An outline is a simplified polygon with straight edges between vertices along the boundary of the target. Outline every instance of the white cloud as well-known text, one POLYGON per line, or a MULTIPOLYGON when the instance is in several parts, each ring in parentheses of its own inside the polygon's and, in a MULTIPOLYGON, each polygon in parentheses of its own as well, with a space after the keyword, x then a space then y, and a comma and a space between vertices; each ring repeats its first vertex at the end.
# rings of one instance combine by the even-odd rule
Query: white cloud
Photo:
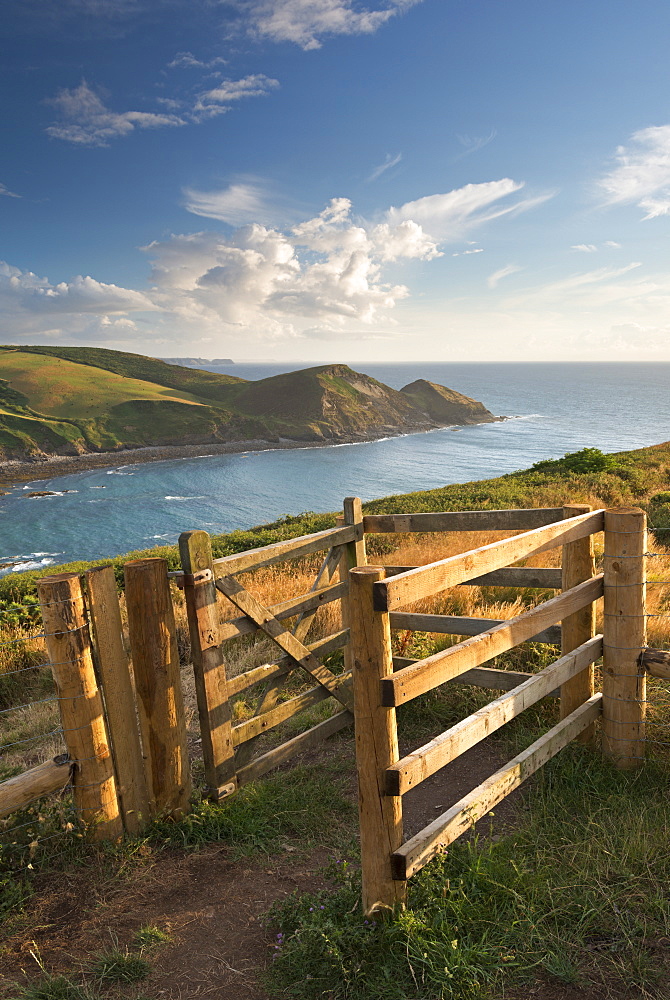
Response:
POLYGON ((184 190, 184 207, 190 212, 199 216, 216 219, 238 227, 254 221, 264 223, 270 222, 274 211, 266 201, 266 192, 260 183, 239 182, 232 184, 223 190, 206 192, 188 188, 184 190))
POLYGON ((501 280, 521 270, 521 266, 514 264, 509 264, 497 270, 490 275, 487 280, 488 287, 492 289, 496 287, 501 280))
POLYGON ((183 319, 215 327, 222 322, 244 327, 254 334, 272 335, 304 328, 305 318, 319 329, 334 328, 345 329, 348 322, 373 325, 386 317, 396 303, 408 295, 408 288, 383 281, 383 264, 404 259, 431 259, 440 253, 433 241, 426 237, 418 224, 408 220, 393 226, 386 222, 367 228, 353 220, 349 200, 334 198, 320 214, 284 232, 258 224, 244 226, 227 237, 212 233, 173 236, 170 240, 151 244, 147 249, 153 259, 154 298, 164 309, 173 310, 183 319))
POLYGON ((114 112, 107 108, 84 79, 78 87, 72 90, 63 89, 51 102, 58 108, 63 122, 45 129, 50 136, 80 145, 95 146, 107 146, 111 139, 126 135, 137 129, 183 126, 186 122, 178 116, 134 111, 120 113, 114 112))
POLYGON ((0 183, 0 196, 5 196, 17 199, 21 198, 22 196, 13 192, 6 187, 3 183, 0 183))
POLYGON ((307 50, 319 49, 323 36, 367 34, 373 33, 395 16, 409 9, 422 0, 387 0, 383 8, 356 10, 351 0, 238 0, 238 5, 246 14, 250 30, 256 35, 277 42, 292 42, 307 50))
POLYGON ((394 224, 409 219, 418 223, 433 237, 451 241, 461 238, 474 227, 505 215, 516 214, 537 206, 554 195, 548 194, 518 200, 511 205, 493 207, 495 203, 520 191, 525 185, 507 178, 496 181, 473 184, 442 194, 431 195, 388 210, 385 217, 394 224))
POLYGON ((610 249, 621 249, 622 244, 615 241, 608 240, 604 242, 603 246, 604 246, 610 249))
POLYGON ((592 253, 597 251, 597 246, 592 244, 579 244, 571 246, 571 250, 587 253, 592 253))
POLYGON ((214 57, 209 60, 202 60, 197 58, 190 52, 179 52, 168 64, 168 68, 183 68, 212 69, 217 66, 227 64, 227 60, 222 57, 214 57))
POLYGON ((397 165, 402 160, 402 154, 400 153, 394 156, 387 154, 384 162, 375 168, 368 177, 366 181, 371 182, 377 179, 385 172, 389 169, 397 165))
POLYGON ((606 204, 637 204, 646 214, 642 217, 646 220, 670 213, 670 125, 643 128, 632 135, 628 146, 619 146, 615 154, 616 166, 598 182, 606 198, 606 204))
POLYGON ((195 104, 194 111, 196 118, 200 115, 211 116, 225 112, 232 103, 244 98, 266 96, 274 89, 279 88, 279 82, 262 74, 254 74, 238 80, 228 80, 222 81, 214 88, 202 93, 195 104))

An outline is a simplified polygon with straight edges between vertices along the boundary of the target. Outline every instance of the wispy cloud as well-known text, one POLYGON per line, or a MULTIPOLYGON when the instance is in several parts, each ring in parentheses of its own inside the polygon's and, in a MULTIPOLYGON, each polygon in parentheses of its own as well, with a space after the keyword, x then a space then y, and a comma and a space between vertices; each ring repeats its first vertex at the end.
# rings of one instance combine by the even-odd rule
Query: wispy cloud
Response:
POLYGON ((616 166, 598 182, 605 197, 607 205, 626 204, 637 204, 645 213, 644 220, 670 214, 670 125, 643 128, 632 135, 627 146, 618 146, 615 156, 616 166))
POLYGON ((51 137, 61 139, 78 145, 93 146, 107 146, 112 139, 127 135, 138 129, 173 127, 186 124, 183 118, 173 115, 150 113, 137 111, 115 112, 106 107, 98 96, 83 79, 79 87, 71 90, 63 89, 51 102, 59 111, 62 122, 48 127, 46 131, 51 137))
POLYGON ((499 205, 500 201, 518 193, 524 186, 524 182, 516 182, 508 177, 497 181, 473 184, 442 194, 431 195, 388 210, 386 214, 389 220, 396 223, 408 219, 415 221, 434 237, 444 240, 457 240, 476 226, 503 216, 517 214, 535 207, 552 197, 553 193, 518 199, 511 204, 499 205))
POLYGON ((492 128, 487 136, 474 136, 457 134, 457 139, 464 148, 463 156, 474 153, 483 148, 496 138, 497 134, 496 129, 492 128))
POLYGON ((580 252, 589 253, 597 252, 597 246, 592 244, 579 244, 571 246, 571 250, 580 252))
POLYGON ((273 90, 279 87, 279 81, 261 74, 255 74, 236 80, 223 80, 215 87, 201 94, 194 107, 194 113, 196 117, 204 115, 205 117, 223 113, 229 109, 230 105, 241 99, 266 96, 273 90))
POLYGON ((136 130, 181 126, 202 121, 225 112, 236 102, 246 98, 265 96, 279 86, 279 81, 257 73, 237 80, 224 80, 211 89, 200 93, 190 107, 169 97, 156 99, 167 108, 180 114, 132 111, 116 112, 107 107, 85 80, 77 88, 70 90, 65 89, 49 102, 59 110, 61 121, 45 129, 49 136, 83 146, 107 147, 111 140, 128 135, 136 130))
POLYGON ((577 273, 555 282, 529 290, 506 300, 504 304, 506 308, 526 307, 530 305, 544 305, 558 301, 564 303, 568 298, 586 299, 590 306, 630 295, 629 284, 617 280, 642 266, 640 262, 632 262, 619 268, 605 267, 586 272, 577 273))
POLYGON ((356 9, 352 0, 238 0, 238 6, 243 12, 249 30, 258 36, 277 42, 293 42, 306 51, 321 48, 323 37, 337 35, 372 34, 395 16, 404 12, 423 0, 388 0, 381 9, 356 9))
POLYGON ((237 227, 252 223, 271 224, 277 220, 278 211, 263 183, 255 180, 247 180, 234 183, 221 190, 201 191, 191 188, 184 189, 184 206, 187 211, 199 216, 220 220, 237 227))
POLYGON ((521 267, 515 264, 509 264, 494 272, 488 277, 487 282, 489 288, 494 289, 500 281, 509 276, 520 271, 521 267))
POLYGON ((400 162, 403 154, 399 153, 394 156, 390 154, 387 154, 384 162, 375 168, 368 177, 366 181, 371 182, 377 180, 383 173, 395 166, 400 162))
POLYGON ((2 183, 0 183, 0 196, 5 196, 17 199, 21 198, 22 196, 10 190, 2 183))
POLYGON ((214 57, 208 60, 202 60, 197 58, 190 52, 178 52, 168 65, 168 68, 199 69, 212 69, 218 66, 227 64, 227 60, 222 57, 214 57))

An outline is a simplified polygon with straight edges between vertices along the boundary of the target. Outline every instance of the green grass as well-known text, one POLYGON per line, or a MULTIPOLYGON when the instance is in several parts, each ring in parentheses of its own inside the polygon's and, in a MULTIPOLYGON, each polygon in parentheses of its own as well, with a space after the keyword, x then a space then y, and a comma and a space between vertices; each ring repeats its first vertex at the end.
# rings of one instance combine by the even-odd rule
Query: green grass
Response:
POLYGON ((135 934, 133 940, 135 946, 140 952, 171 942, 171 935, 154 925, 146 925, 138 930, 135 934))
POLYGON ((667 937, 670 932, 670 841, 670 785, 666 761, 655 761, 633 775, 615 771, 592 751, 574 745, 544 768, 527 800, 527 814, 512 835, 459 842, 410 880, 408 908, 387 920, 365 920, 360 908, 360 879, 355 865, 341 863, 330 868, 331 888, 319 894, 295 896, 276 904, 268 917, 276 939, 269 980, 272 995, 308 1000, 323 996, 336 1000, 471 1000, 502 996, 501 990, 543 977, 558 984, 578 983, 583 988, 605 983, 612 989, 647 991, 639 995, 662 998, 668 996, 667 937))
POLYGON ((88 971, 98 985, 125 984, 134 983, 144 980, 151 973, 151 966, 142 956, 127 949, 121 949, 116 947, 100 953, 96 956, 88 971))

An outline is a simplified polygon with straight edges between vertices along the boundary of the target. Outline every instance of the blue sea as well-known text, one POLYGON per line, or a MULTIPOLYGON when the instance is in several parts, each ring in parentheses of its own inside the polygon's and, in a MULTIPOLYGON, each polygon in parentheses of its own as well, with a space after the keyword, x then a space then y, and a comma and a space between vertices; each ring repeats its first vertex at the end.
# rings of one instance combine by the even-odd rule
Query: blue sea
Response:
MULTIPOLYGON (((217 533, 253 526, 287 514, 340 509, 343 497, 356 494, 364 500, 497 476, 589 445, 608 452, 638 448, 670 440, 670 363, 592 364, 422 364, 358 365, 359 369, 398 389, 419 377, 446 385, 483 402, 495 414, 511 418, 501 423, 435 431, 358 444, 284 451, 255 451, 232 455, 197 457, 139 465, 124 465, 119 455, 111 467, 22 484, 0 499, 0 560, 5 574, 80 559, 102 558, 176 541, 181 531, 198 528, 217 533), (58 496, 27 499, 26 492, 43 489, 58 491, 58 496)), ((232 365, 230 373, 255 380, 301 367, 294 364, 232 365)))

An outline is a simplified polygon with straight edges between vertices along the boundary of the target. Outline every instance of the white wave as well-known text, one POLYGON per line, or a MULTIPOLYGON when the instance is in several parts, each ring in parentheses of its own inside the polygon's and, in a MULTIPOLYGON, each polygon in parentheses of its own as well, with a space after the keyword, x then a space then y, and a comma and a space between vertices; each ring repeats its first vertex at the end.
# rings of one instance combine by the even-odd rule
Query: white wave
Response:
POLYGON ((17 573, 32 570, 39 569, 45 566, 53 564, 54 560, 51 558, 46 558, 39 560, 29 560, 25 562, 17 563, 10 568, 9 567, 9 572, 17 573))
POLYGON ((175 501, 185 501, 197 499, 207 499, 207 496, 204 495, 200 496, 165 496, 164 500, 175 501))
POLYGON ((131 472, 122 471, 129 467, 125 466, 124 466, 109 470, 105 473, 108 475, 115 475, 130 476, 135 474, 131 472))

